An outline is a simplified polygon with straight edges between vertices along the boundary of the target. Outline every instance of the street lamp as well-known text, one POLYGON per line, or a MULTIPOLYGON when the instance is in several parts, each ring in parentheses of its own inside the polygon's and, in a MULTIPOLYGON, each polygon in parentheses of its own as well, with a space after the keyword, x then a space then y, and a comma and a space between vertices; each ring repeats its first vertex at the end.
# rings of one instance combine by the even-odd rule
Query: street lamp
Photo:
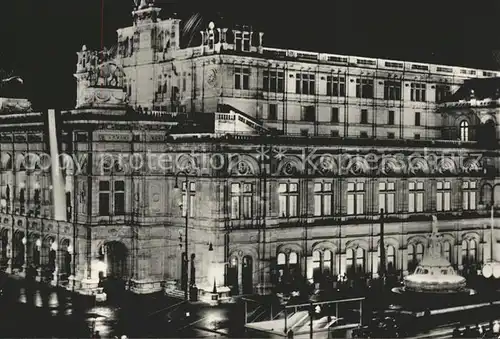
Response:
POLYGON ((185 271, 184 275, 185 279, 185 289, 184 294, 185 300, 189 300, 189 296, 188 292, 189 288, 189 267, 188 244, 188 232, 190 204, 189 193, 190 184, 189 181, 189 177, 187 173, 182 171, 177 173, 175 177, 175 184, 174 189, 176 193, 175 195, 181 197, 179 205, 181 212, 185 211, 185 223, 184 250, 184 254, 183 258, 185 271), (182 195, 182 191, 178 184, 179 175, 184 175, 186 182, 186 206, 183 206, 182 195))
MULTIPOLYGON (((491 191, 491 198, 489 203, 486 208, 490 207, 490 217, 491 235, 490 262, 491 263, 495 262, 494 253, 494 217, 495 195, 495 189, 500 186, 500 183, 495 184, 493 185, 489 183, 484 183, 480 189, 480 198, 479 205, 484 205, 483 200, 484 188, 489 187, 491 191)), ((493 274, 496 270, 492 267, 486 267, 491 265, 486 263, 483 267, 483 274, 484 276, 493 274), (487 273, 491 271, 491 274, 487 273)), ((500 273, 497 273, 498 277, 500 277, 500 273)))

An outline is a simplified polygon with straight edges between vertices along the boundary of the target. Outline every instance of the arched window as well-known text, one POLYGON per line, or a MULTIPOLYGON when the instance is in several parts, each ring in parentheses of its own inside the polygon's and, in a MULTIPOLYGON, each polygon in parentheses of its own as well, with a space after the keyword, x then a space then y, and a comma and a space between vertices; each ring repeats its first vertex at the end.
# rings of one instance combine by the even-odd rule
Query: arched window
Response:
POLYGON ((469 249, 468 247, 469 253, 469 260, 471 263, 475 263, 477 260, 477 252, 476 241, 472 239, 470 240, 469 241, 469 249))
POLYGON ((411 272, 415 269, 419 262, 422 260, 424 252, 424 248, 423 244, 419 243, 415 244, 409 244, 407 249, 408 269, 411 272))
POLYGON ((346 270, 348 275, 353 276, 362 274, 365 270, 365 253, 364 249, 358 247, 357 249, 351 248, 347 250, 346 257, 346 270))
POLYGON ((359 273, 364 273, 365 271, 365 253, 364 249, 360 248, 358 248, 356 252, 356 272, 359 273))
POLYGON ((290 252, 287 256, 287 254, 280 252, 277 257, 277 267, 278 283, 286 283, 291 282, 297 278, 300 273, 299 257, 296 252, 290 252))
POLYGON ((477 259, 477 249, 476 242, 473 238, 469 240, 463 240, 462 243, 462 263, 463 265, 467 265, 476 263, 477 259))
POLYGON ((451 243, 447 241, 443 242, 443 257, 451 263, 452 262, 451 253, 451 243))
POLYGON ((396 265, 396 250, 394 246, 389 245, 387 248, 386 253, 386 257, 387 271, 390 273, 395 271, 396 265))
POLYGON ((353 249, 347 249, 346 254, 346 270, 348 275, 354 273, 355 268, 354 264, 354 260, 355 250, 353 249))
POLYGON ((328 250, 322 251, 316 249, 313 253, 313 263, 312 272, 313 276, 312 277, 315 282, 318 282, 327 275, 332 274, 333 264, 333 255, 332 251, 328 250))
MULTIPOLYGON (((394 272, 396 263, 396 257, 395 259, 396 252, 394 246, 390 245, 386 247, 385 256, 385 260, 386 268, 387 272, 394 272)), ((380 270, 382 262, 380 247, 380 245, 378 249, 379 266, 379 270, 380 270)))
POLYGON ((464 264, 464 265, 468 263, 468 241, 463 239, 461 248, 462 258, 462 264, 464 264))
POLYGON ((333 255, 332 251, 328 250, 327 250, 323 252, 323 265, 322 270, 324 274, 333 274, 333 255))
POLYGON ((469 141, 469 123, 465 120, 464 120, 460 122, 460 140, 463 141, 469 141))
POLYGON ((418 243, 416 247, 416 258, 419 263, 423 258, 424 252, 424 247, 422 243, 418 243))

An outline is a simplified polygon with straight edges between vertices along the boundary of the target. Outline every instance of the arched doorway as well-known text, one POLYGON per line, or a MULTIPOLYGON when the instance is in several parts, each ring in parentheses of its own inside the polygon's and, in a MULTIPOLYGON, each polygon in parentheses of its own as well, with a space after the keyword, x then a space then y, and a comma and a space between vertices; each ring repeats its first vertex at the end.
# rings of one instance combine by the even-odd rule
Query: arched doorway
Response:
POLYGON ((110 241, 102 245, 99 250, 99 260, 105 263, 106 272, 101 272, 103 276, 113 279, 120 280, 126 279, 128 276, 127 265, 128 251, 125 245, 118 241, 110 241))
POLYGON ((14 235, 13 243, 12 260, 12 268, 15 269, 21 269, 24 263, 24 259, 25 247, 23 240, 24 239, 25 241, 25 236, 24 232, 20 231, 16 231, 14 235))
POLYGON ((231 289, 232 296, 233 295, 238 295, 239 293, 239 287, 238 276, 239 272, 238 267, 239 262, 237 257, 232 257, 229 262, 227 273, 227 284, 231 289))
POLYGON ((61 246, 59 254, 59 270, 62 275, 62 277, 61 275, 62 280, 67 280, 68 277, 72 274, 71 267, 71 259, 72 261, 71 253, 72 247, 71 249, 70 240, 68 239, 63 239, 60 246, 61 246))
POLYGON ((114 296, 119 298, 121 292, 123 292, 125 288, 125 282, 128 277, 128 268, 127 263, 128 255, 128 251, 125 245, 118 241, 109 241, 100 246, 98 256, 98 261, 103 264, 100 266, 103 271, 98 271, 99 281, 100 279, 99 285, 104 288, 106 293, 112 297, 114 296))
POLYGON ((244 256, 242 262, 242 293, 245 294, 253 294, 253 258, 250 256, 244 256))

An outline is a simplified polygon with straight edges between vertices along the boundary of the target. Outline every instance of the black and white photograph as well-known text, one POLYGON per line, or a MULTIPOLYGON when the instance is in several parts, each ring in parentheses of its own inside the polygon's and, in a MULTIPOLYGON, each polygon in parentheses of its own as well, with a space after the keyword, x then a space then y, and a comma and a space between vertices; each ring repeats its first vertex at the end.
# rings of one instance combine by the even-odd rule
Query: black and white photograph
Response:
POLYGON ((297 1, 87 0, 2 0, 0 12, 0 338, 265 338, 282 339, 391 338, 500 338, 500 126, 500 1, 297 1))

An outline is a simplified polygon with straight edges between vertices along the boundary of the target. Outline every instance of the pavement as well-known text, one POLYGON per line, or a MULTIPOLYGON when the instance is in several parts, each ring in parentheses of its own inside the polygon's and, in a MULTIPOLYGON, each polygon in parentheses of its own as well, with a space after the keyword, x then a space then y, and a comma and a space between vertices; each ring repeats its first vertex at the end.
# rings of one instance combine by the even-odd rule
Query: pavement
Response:
POLYGON ((209 337, 234 336, 241 337, 244 324, 244 311, 241 303, 227 304, 212 306, 199 303, 191 304, 165 296, 161 293, 146 295, 135 295, 126 291, 108 295, 108 301, 101 303, 96 303, 94 298, 73 293, 59 287, 53 287, 17 279, 2 277, 1 281, 4 293, 0 300, 0 332, 2 337, 20 338, 37 337, 57 337, 61 338, 78 337, 90 337, 91 331, 98 331, 103 338, 117 336, 125 334, 129 337, 209 337))
MULTIPOLYGON (((276 297, 247 297, 257 301, 246 304, 242 301, 214 306, 198 303, 191 304, 177 299, 165 296, 161 293, 146 295, 135 295, 126 291, 109 295, 108 302, 96 303, 94 298, 83 296, 58 288, 24 281, 1 275, 0 279, 4 292, 0 300, 0 337, 19 338, 41 337, 46 338, 80 338, 89 337, 93 331, 99 331, 102 338, 125 335, 131 338, 135 337, 190 338, 229 337, 241 338, 246 336, 244 329, 245 319, 245 310, 249 315, 263 303, 271 303, 276 297)), ((500 305, 493 305, 480 310, 475 309, 447 314, 433 315, 429 321, 425 319, 418 320, 421 328, 415 338, 442 338, 451 337, 452 330, 459 324, 471 324, 488 322, 493 318, 500 319, 500 305)), ((280 313, 275 303, 272 311, 263 308, 264 313, 280 313)), ((371 313, 367 310, 364 314, 371 317, 371 313)))

